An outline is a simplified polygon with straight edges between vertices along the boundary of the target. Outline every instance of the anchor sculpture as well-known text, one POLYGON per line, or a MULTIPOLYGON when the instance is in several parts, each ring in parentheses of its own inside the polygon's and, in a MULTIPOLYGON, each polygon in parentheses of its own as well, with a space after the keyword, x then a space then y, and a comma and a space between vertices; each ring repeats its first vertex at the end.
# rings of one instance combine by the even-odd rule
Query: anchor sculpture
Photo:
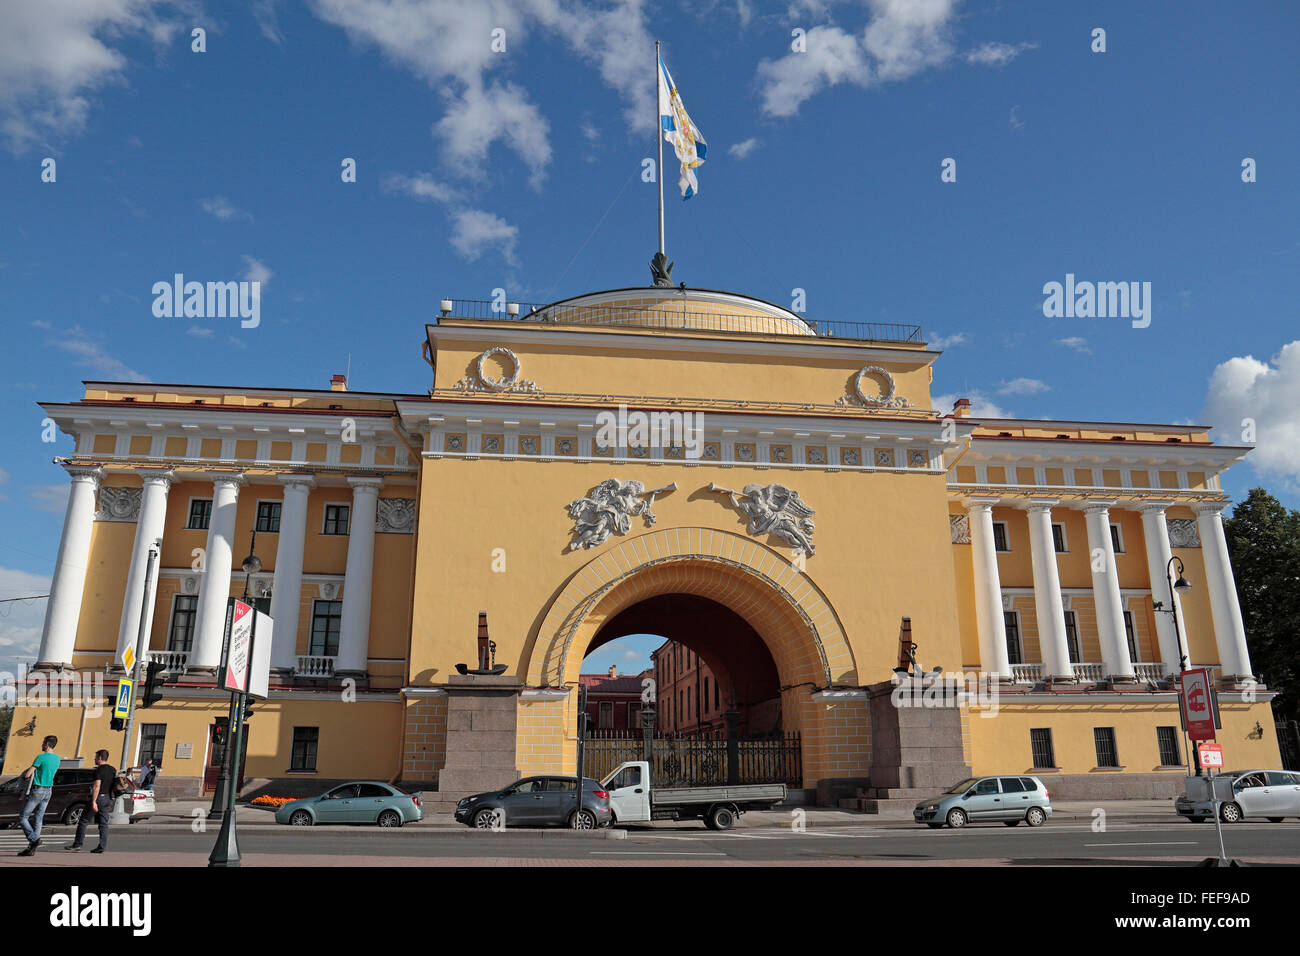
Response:
POLYGON ((459 663, 455 665, 457 672, 462 675, 496 676, 505 672, 507 664, 495 664, 495 655, 496 643, 490 640, 488 629, 486 611, 480 611, 478 617, 477 646, 477 668, 470 668, 467 664, 459 663))

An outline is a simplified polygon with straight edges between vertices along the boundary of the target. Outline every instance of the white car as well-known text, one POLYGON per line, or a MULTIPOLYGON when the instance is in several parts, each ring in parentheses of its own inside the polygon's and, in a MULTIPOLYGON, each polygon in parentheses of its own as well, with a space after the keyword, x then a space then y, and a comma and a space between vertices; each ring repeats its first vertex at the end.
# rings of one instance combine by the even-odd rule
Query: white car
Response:
MULTIPOLYGON (((1233 800, 1224 799, 1220 806, 1220 817, 1224 822, 1233 823, 1249 817, 1264 818, 1272 822, 1280 822, 1287 817, 1300 817, 1300 773, 1280 770, 1251 770, 1224 773, 1219 776, 1232 778, 1233 800)), ((1213 819, 1213 807, 1211 801, 1182 794, 1175 799, 1175 811, 1193 822, 1204 822, 1213 819)))
POLYGON ((155 796, 153 789, 136 789, 122 796, 124 811, 127 815, 130 823, 152 817, 156 811, 155 796))

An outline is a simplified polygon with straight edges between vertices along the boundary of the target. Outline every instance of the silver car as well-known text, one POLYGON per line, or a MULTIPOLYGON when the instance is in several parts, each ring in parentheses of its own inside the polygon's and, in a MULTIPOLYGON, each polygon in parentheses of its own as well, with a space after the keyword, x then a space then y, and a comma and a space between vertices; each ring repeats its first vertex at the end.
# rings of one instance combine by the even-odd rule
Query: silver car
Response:
MULTIPOLYGON (((1287 817, 1300 817, 1300 773, 1276 770, 1250 770, 1222 773, 1220 777, 1232 777, 1233 800, 1223 800, 1220 806, 1220 817, 1224 822, 1233 823, 1249 817, 1264 818, 1272 822, 1280 822, 1287 817)), ((1175 811, 1193 822, 1205 822, 1213 819, 1213 806, 1209 800, 1196 799, 1184 793, 1175 799, 1175 811)))
POLYGON ((913 812, 914 821, 936 829, 945 826, 960 828, 970 823, 999 822, 1012 828, 1023 821, 1032 827, 1042 826, 1052 814, 1049 791, 1038 777, 1024 775, 1009 775, 967 779, 939 795, 916 805, 913 812))

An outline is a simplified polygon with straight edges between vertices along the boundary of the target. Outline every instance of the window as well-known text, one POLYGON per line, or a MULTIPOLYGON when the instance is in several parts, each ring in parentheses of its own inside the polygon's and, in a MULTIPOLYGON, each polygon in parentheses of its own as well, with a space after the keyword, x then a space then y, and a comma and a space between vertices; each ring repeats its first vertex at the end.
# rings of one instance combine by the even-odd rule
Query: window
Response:
POLYGON ((1020 777, 1004 777, 1000 778, 1002 793, 1016 793, 1023 792, 1025 788, 1020 777))
POLYGON ((577 784, 576 779, 555 777, 546 778, 546 792, 569 792, 571 793, 577 789, 577 784))
POLYGON ((1031 739, 1031 749, 1034 769, 1055 769, 1054 749, 1052 738, 1052 732, 1050 728, 1030 729, 1031 739))
POLYGON ((995 551, 1000 552, 1009 552, 1010 548, 1008 542, 1007 527, 1005 522, 993 522, 993 535, 995 551))
POLYGON ((1008 656, 1008 663, 1013 664, 1024 664, 1021 646, 1018 613, 1014 611, 1005 611, 1004 616, 1008 656))
POLYGON ((319 727, 295 727, 293 733, 290 771, 314 772, 316 768, 317 753, 319 738, 319 727))
POLYGON ((1035 792, 1038 790, 1038 786, 1034 779, 1029 777, 1020 777, 1019 779, 1025 792, 1035 792))
POLYGON ((338 654, 341 625, 341 601, 315 600, 313 604, 313 610, 309 651, 311 656, 334 656, 338 654))
POLYGON ((1114 728, 1108 727, 1094 728, 1094 738, 1098 767, 1112 767, 1116 768, 1120 766, 1117 754, 1114 728))
POLYGON ((179 652, 191 651, 194 633, 198 600, 197 595, 176 595, 173 600, 172 619, 167 641, 167 650, 179 652))
POLYGON ((189 513, 186 528, 193 530, 208 530, 210 522, 213 503, 211 499, 191 499, 189 513))
POLYGON ((1057 553, 1067 553, 1068 549, 1066 540, 1064 524, 1055 523, 1051 525, 1054 550, 1057 553))
POLYGON ((1178 766, 1182 764, 1177 728, 1170 726, 1161 726, 1156 728, 1160 757, 1160 765, 1165 766, 1178 766))
POLYGON ((1082 663, 1080 648, 1076 617, 1074 611, 1065 611, 1064 615, 1069 659, 1071 663, 1082 663))
POLYGON ((257 504, 256 531, 262 533, 278 533, 280 529, 280 522, 282 503, 278 501, 259 501, 257 504))
POLYGON ((630 729, 636 729, 640 727, 641 704, 637 703, 628 703, 628 725, 630 729))
POLYGON ((704 676, 704 690, 702 704, 702 708, 706 713, 708 709, 709 699, 709 676, 704 676))
POLYGON ((1120 527, 1115 524, 1110 524, 1110 531, 1113 550, 1115 554, 1124 553, 1123 541, 1120 527))
POLYGON ((324 524, 322 534, 327 535, 347 535, 350 511, 350 506, 337 504, 326 504, 324 511, 324 524))
POLYGON ((692 688, 687 687, 686 692, 686 719, 690 721, 692 712, 692 696, 691 692, 692 688))
POLYGON ((719 692, 718 683, 715 677, 713 695, 713 704, 715 709, 719 708, 719 692))
POLYGON ((996 794, 999 793, 998 778, 987 778, 978 782, 975 788, 975 794, 980 795, 996 794))
POLYGON ((358 788, 358 797, 364 798, 369 797, 390 797, 394 795, 385 787, 377 784, 361 783, 358 788))
POLYGON ((1124 611, 1123 614, 1124 625, 1130 658, 1131 662, 1138 662, 1140 658, 1136 641, 1133 615, 1131 611, 1124 611))
POLYGON ((165 746, 166 724, 141 724, 140 749, 138 761, 142 766, 150 759, 154 760, 156 766, 161 766, 164 755, 165 746))
POLYGON ((613 714, 613 703, 609 701, 603 701, 599 703, 599 712, 598 725, 599 729, 612 729, 614 725, 613 714))

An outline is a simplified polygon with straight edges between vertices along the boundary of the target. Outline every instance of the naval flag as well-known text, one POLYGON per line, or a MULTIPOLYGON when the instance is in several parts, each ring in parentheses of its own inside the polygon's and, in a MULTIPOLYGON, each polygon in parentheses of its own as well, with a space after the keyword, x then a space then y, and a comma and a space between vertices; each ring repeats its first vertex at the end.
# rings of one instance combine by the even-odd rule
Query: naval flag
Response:
POLYGON ((698 192, 698 183, 694 170, 705 162, 707 144, 699 129, 693 124, 687 113, 681 98, 663 61, 659 57, 658 108, 662 133, 665 141, 671 144, 681 165, 679 184, 684 200, 690 198, 698 192))

